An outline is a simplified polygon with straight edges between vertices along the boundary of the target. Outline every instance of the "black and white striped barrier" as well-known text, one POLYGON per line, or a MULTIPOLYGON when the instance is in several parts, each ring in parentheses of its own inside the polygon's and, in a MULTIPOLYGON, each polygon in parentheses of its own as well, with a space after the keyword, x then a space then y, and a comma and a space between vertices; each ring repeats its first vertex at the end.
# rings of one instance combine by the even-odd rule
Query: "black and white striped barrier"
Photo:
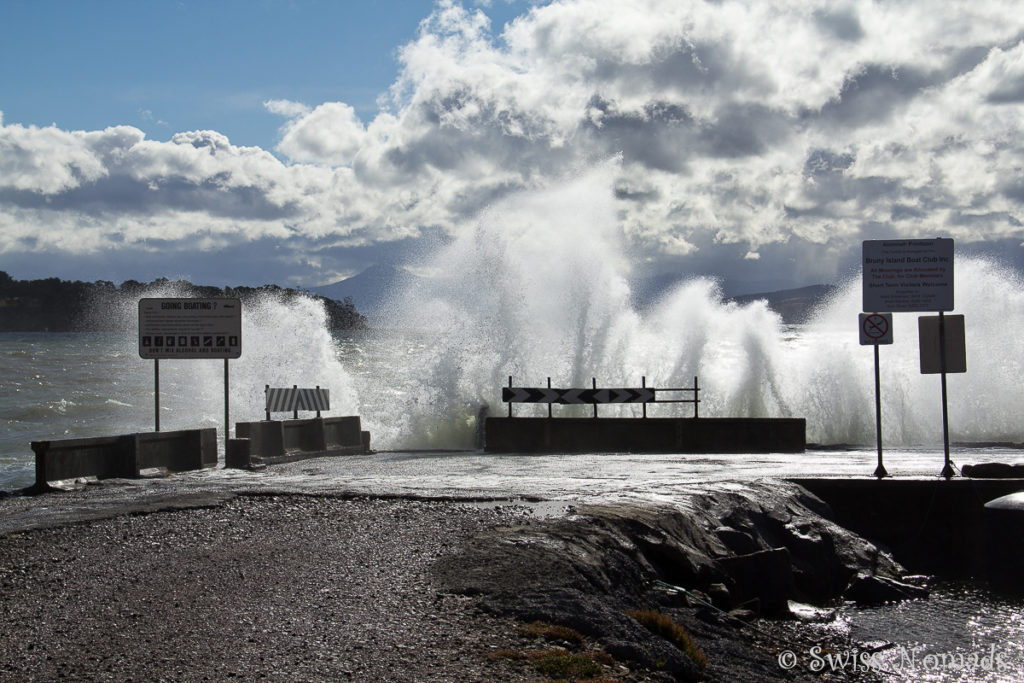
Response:
POLYGON ((271 420, 271 413, 282 412, 292 412, 294 420, 298 418, 298 411, 316 411, 316 416, 320 418, 320 412, 330 410, 329 389, 323 389, 318 386, 314 388, 300 388, 296 385, 290 388, 272 388, 267 384, 265 388, 266 398, 266 419, 271 420))
POLYGON ((592 388, 553 388, 549 377, 546 387, 513 387, 513 379, 510 375, 508 386, 502 388, 502 401, 508 404, 508 416, 512 417, 512 403, 536 403, 548 405, 548 416, 552 417, 551 404, 572 405, 594 405, 594 417, 597 417, 597 406, 605 404, 643 404, 643 417, 647 418, 647 403, 692 403, 694 407, 693 418, 699 417, 700 389, 698 377, 694 377, 693 387, 667 388, 646 387, 646 377, 642 378, 642 386, 633 388, 597 388, 596 379, 592 379, 592 388), (679 392, 692 393, 693 398, 659 398, 658 393, 673 392, 677 397, 679 392))

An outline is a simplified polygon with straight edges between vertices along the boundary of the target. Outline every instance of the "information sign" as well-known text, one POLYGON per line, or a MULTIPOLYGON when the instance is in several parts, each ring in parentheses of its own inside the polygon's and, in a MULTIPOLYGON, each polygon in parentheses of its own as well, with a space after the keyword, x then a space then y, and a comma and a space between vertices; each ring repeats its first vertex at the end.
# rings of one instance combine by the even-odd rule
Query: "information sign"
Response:
POLYGON ((241 356, 241 304, 239 299, 215 298, 208 299, 190 298, 144 298, 139 301, 139 355, 145 359, 235 359, 241 356))
POLYGON ((940 320, 939 316, 922 316, 918 318, 919 328, 920 367, 922 374, 959 373, 966 373, 965 324, 964 315, 946 315, 940 320), (944 333, 944 337, 940 337, 940 326, 944 333), (942 355, 943 348, 945 352, 945 362, 942 355))
POLYGON ((863 242, 863 312, 878 311, 903 312, 952 311, 954 306, 953 263, 953 240, 948 238, 919 240, 868 240, 863 242))

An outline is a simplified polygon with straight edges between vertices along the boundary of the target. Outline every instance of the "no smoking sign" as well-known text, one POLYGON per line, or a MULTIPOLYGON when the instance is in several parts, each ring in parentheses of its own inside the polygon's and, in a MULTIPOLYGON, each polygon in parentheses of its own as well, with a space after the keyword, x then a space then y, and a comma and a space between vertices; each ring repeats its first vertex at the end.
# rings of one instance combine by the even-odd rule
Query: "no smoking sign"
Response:
POLYGON ((860 313, 859 317, 860 345, 880 345, 893 343, 892 318, 892 313, 860 313))

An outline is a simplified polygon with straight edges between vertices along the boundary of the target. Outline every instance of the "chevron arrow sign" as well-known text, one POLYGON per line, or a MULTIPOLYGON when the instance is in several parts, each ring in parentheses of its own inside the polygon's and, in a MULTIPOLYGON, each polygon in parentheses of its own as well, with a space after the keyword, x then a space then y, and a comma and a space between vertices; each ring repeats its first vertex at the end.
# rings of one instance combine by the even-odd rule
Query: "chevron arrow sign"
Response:
POLYGON ((607 403, 645 403, 655 401, 655 390, 651 388, 637 388, 571 389, 504 387, 502 393, 502 401, 512 403, 602 404, 607 403))

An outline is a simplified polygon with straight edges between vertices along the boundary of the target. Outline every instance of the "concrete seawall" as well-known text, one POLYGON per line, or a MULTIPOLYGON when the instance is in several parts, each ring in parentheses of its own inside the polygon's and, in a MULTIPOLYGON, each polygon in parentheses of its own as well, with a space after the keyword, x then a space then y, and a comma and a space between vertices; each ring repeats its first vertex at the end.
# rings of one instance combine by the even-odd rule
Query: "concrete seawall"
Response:
POLYGON ((290 420, 271 420, 236 424, 236 439, 230 444, 226 465, 230 467, 247 467, 251 464, 273 464, 324 456, 330 456, 370 452, 370 433, 361 430, 361 422, 358 416, 337 417, 290 420))
POLYGON ((492 452, 620 452, 705 453, 796 453, 805 451, 805 420, 801 418, 598 418, 488 417, 485 424, 485 450, 492 452))
POLYGON ((93 476, 98 478, 139 477, 141 469, 162 468, 172 471, 185 471, 217 466, 216 428, 206 429, 137 433, 116 436, 32 442, 31 446, 36 455, 36 487, 46 489, 47 482, 93 476))
POLYGON ((992 528, 984 507, 987 502, 1024 489, 1024 479, 973 479, 969 478, 937 479, 796 478, 790 480, 816 495, 829 505, 837 523, 888 548, 897 560, 914 571, 937 574, 952 578, 987 577, 994 556, 997 560, 1009 544, 1024 543, 1020 537, 1002 538, 998 529, 992 528))

